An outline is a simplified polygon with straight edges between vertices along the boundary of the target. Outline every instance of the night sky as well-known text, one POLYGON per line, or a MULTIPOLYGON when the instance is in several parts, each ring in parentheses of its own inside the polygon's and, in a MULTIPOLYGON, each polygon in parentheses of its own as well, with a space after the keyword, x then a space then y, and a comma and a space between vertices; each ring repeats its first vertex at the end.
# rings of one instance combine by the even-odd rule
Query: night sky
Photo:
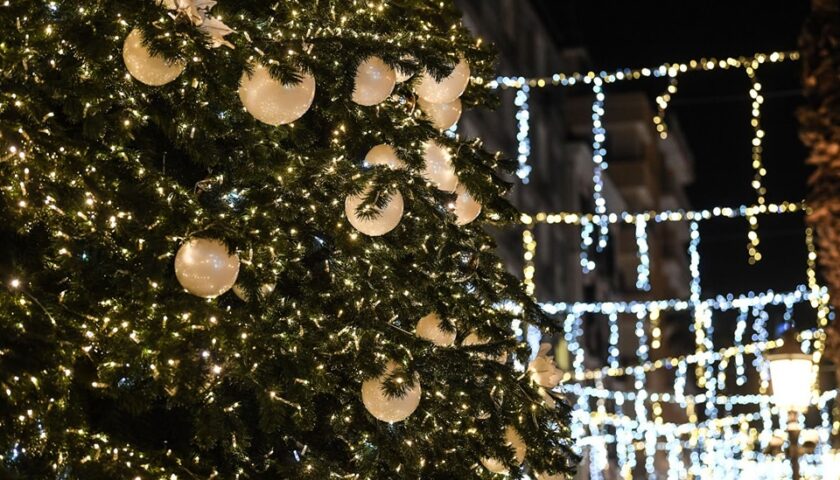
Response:
MULTIPOLYGON (((809 10, 807 1, 693 1, 679 2, 652 1, 536 0, 563 46, 584 46, 590 53, 593 70, 650 66, 671 61, 687 61, 694 58, 750 55, 759 51, 796 50, 798 36, 809 10)), ((679 92, 672 104, 672 113, 678 116, 696 161, 696 183, 689 188, 689 197, 695 209, 748 204, 755 202, 755 193, 749 185, 752 178, 749 82, 742 69, 716 73, 694 73, 681 77, 679 92)), ((802 216, 763 217, 760 231, 764 261, 757 267, 748 266, 747 258, 746 220, 726 220, 703 223, 701 233, 702 271, 704 296, 731 292, 740 293, 771 288, 784 292, 805 281, 804 225, 802 216)), ((764 110, 766 183, 769 201, 802 200, 806 195, 809 170, 804 164, 806 153, 798 138, 795 110, 802 104, 798 63, 768 66, 758 72, 766 99, 764 110)), ((668 85, 661 80, 649 80, 609 88, 649 90, 652 99, 668 85)))

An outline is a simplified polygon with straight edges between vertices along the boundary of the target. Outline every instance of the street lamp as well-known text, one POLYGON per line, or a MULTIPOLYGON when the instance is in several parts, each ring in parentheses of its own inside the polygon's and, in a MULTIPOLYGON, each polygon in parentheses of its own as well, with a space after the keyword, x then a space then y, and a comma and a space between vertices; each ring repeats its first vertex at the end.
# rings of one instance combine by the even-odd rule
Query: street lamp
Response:
POLYGON ((824 454, 822 460, 823 480, 840 480, 840 453, 831 451, 824 454))
POLYGON ((787 432, 789 445, 788 454, 792 469, 793 480, 800 480, 800 471, 799 458, 802 452, 799 442, 801 427, 798 420, 798 415, 807 411, 811 403, 812 391, 815 380, 814 364, 810 355, 802 353, 797 337, 797 332, 791 327, 782 336, 783 345, 768 351, 766 357, 769 362, 774 402, 780 410, 786 410, 788 414, 787 432))

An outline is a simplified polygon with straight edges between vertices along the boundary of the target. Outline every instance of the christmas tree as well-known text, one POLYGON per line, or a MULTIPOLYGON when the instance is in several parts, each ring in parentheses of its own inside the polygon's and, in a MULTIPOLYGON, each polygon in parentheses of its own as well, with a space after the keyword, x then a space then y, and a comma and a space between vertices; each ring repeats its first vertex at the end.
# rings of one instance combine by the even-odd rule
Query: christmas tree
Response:
POLYGON ((111 0, 9 0, 0 4, 0 185, 2 192, 0 327, 0 477, 34 479, 492 478, 494 472, 562 479, 572 468, 566 405, 548 391, 558 380, 545 360, 529 374, 514 370, 513 363, 527 364, 529 352, 509 327, 514 320, 545 327, 550 323, 493 254, 494 243, 483 227, 510 223, 517 213, 504 199, 508 161, 446 131, 465 109, 491 104, 492 53, 462 27, 452 1, 412 0, 375 1, 111 0))

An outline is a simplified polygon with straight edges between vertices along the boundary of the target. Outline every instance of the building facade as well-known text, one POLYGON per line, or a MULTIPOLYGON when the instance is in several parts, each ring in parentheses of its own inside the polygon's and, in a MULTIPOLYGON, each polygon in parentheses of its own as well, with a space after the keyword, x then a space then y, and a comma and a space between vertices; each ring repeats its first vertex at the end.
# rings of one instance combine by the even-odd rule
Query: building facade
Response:
MULTIPOLYGON (((515 90, 501 90, 502 106, 495 112, 467 112, 459 128, 462 135, 484 138, 486 147, 510 156, 527 154, 527 164, 510 198, 523 213, 594 213, 592 90, 584 88, 544 88, 529 91, 526 127, 530 144, 522 151, 523 124, 515 90)), ((533 233, 538 246, 534 257, 536 297, 541 302, 587 302, 689 298, 690 277, 686 246, 689 240, 688 225, 679 223, 651 224, 646 232, 649 252, 649 288, 639 288, 637 281, 641 262, 637 233, 632 225, 611 225, 606 248, 587 252, 597 268, 585 274, 581 265, 581 230, 580 226, 537 224, 533 233)), ((653 100, 645 92, 608 93, 604 122, 609 166, 603 179, 603 195, 609 212, 638 212, 689 209, 685 188, 693 181, 693 159, 681 133, 677 119, 669 118, 669 136, 663 141, 654 124, 653 100)), ((568 17, 569 25, 548 24, 539 9, 525 0, 459 0, 468 27, 485 40, 494 44, 500 52, 499 75, 516 77, 549 76, 558 72, 589 71, 591 63, 584 49, 565 46, 562 29, 574 30, 573 17, 568 17)), ((608 365, 610 328, 606 317, 593 315, 584 319, 582 343, 585 351, 584 366, 588 371, 608 365)), ((651 359, 666 358, 679 351, 686 335, 678 326, 686 324, 685 319, 663 318, 657 326, 646 325, 648 338, 658 338, 649 354, 651 359)), ((499 233, 500 252, 511 272, 523 276, 522 228, 499 233)), ((637 318, 619 317, 619 355, 622 366, 638 362, 637 318)), ((628 473, 614 471, 616 451, 608 446, 599 450, 606 453, 606 467, 595 473, 584 441, 585 458, 579 478, 620 478, 628 473)), ((673 389, 673 372, 663 371, 647 379, 650 391, 673 389)), ((609 385, 599 385, 613 391, 633 391, 632 378, 608 378, 609 385)), ((568 368, 561 334, 543 340, 554 344, 560 364, 568 368)), ((665 407, 661 417, 669 422, 685 423, 684 410, 665 407)), ((654 454, 658 468, 665 469, 666 451, 654 454)), ((645 452, 639 452, 638 473, 645 474, 645 452)), ((615 405, 599 405, 609 409, 622 408, 615 405)))

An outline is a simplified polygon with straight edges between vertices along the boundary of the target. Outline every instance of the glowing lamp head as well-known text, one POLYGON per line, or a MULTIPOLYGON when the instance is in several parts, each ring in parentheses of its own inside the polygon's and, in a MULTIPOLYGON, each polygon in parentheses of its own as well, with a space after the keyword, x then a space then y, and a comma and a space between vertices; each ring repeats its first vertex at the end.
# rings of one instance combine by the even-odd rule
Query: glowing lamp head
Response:
POLYGON ((840 480, 840 451, 832 450, 825 453, 822 458, 823 478, 825 480, 840 480))
POLYGON ((795 329, 789 329, 782 337, 783 345, 767 352, 766 357, 769 361, 774 403, 781 409, 789 411, 805 412, 811 404, 812 390, 815 380, 814 364, 810 355, 802 353, 795 329))

